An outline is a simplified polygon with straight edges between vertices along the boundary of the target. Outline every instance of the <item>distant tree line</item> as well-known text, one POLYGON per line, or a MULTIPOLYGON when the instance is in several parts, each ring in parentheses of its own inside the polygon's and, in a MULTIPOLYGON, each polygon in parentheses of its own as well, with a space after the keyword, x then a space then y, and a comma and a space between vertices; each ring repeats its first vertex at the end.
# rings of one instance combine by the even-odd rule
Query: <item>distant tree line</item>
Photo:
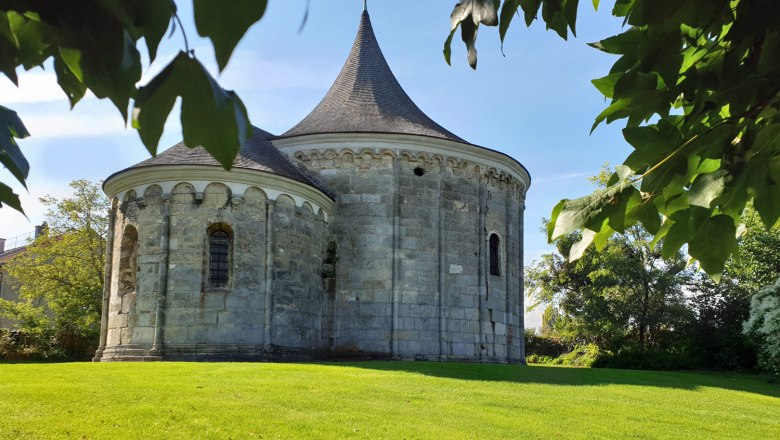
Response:
MULTIPOLYGON (((586 250, 578 249, 581 232, 570 233, 555 240, 556 251, 546 254, 526 268, 526 292, 532 300, 532 307, 545 307, 541 335, 529 335, 528 349, 529 361, 625 368, 654 369, 697 369, 702 368, 746 370, 760 367, 777 372, 780 364, 780 284, 774 284, 780 275, 780 228, 765 229, 757 212, 749 205, 744 214, 738 254, 728 260, 722 278, 717 282, 703 272, 681 251, 668 252, 663 240, 656 240, 640 225, 634 225, 586 250), (582 256, 576 260, 570 258, 576 253, 582 256)), ((603 186, 610 173, 605 170, 595 181, 603 186)))

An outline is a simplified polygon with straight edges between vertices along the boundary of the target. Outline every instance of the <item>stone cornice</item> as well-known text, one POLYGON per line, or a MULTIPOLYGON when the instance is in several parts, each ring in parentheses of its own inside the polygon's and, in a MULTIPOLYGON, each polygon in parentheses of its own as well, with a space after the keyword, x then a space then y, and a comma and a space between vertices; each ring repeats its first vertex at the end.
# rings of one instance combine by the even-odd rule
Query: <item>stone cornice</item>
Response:
POLYGON ((290 157, 301 157, 299 153, 307 155, 313 152, 325 152, 329 150, 340 152, 347 149, 358 155, 368 152, 378 155, 390 154, 394 157, 411 156, 431 161, 440 160, 445 164, 462 166, 469 162, 480 165, 484 172, 496 175, 506 174, 519 182, 523 193, 529 188, 531 181, 530 175, 523 165, 506 154, 483 147, 438 138, 399 134, 383 133, 326 133, 277 139, 273 140, 274 145, 290 157))
POLYGON ((173 187, 180 183, 190 183, 195 189, 196 193, 202 193, 210 183, 222 183, 229 187, 233 195, 242 196, 249 187, 261 188, 270 200, 275 200, 282 195, 287 195, 293 199, 298 207, 307 202, 322 211, 326 219, 333 211, 334 201, 320 190, 299 181, 267 172, 237 168, 227 171, 219 167, 204 165, 162 165, 128 169, 109 178, 103 185, 104 190, 110 199, 116 198, 122 200, 130 190, 142 196, 146 189, 154 184, 160 186, 164 194, 170 194, 173 187))

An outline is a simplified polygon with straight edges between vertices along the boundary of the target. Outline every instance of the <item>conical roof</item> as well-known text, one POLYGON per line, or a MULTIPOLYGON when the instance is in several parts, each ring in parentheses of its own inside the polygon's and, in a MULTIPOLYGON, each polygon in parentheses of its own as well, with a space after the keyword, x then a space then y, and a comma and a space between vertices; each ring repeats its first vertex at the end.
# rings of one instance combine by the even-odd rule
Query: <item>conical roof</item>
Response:
POLYGON ((459 142, 465 141, 442 127, 432 120, 419 109, 402 88, 393 74, 382 53, 375 36, 368 13, 364 10, 355 41, 350 54, 338 77, 324 98, 310 114, 281 137, 288 137, 324 133, 394 133, 419 135, 447 139, 459 142))
MULTIPOLYGON (((275 136, 270 133, 253 126, 253 136, 242 146, 233 163, 233 168, 248 169, 267 172, 296 180, 320 189, 317 185, 297 168, 275 147, 271 141, 275 136)), ((181 142, 156 156, 143 161, 121 172, 133 169, 156 166, 181 165, 203 165, 222 166, 203 147, 190 148, 181 142)))

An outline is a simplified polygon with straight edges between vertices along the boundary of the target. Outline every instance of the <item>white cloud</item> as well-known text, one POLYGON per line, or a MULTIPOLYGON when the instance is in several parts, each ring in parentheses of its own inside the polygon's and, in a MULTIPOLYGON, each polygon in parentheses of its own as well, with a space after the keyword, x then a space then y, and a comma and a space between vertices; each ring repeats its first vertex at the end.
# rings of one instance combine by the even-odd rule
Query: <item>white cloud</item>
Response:
POLYGON ((124 122, 117 112, 99 112, 93 111, 80 113, 63 111, 58 113, 22 115, 23 120, 30 134, 36 138, 71 136, 90 136, 111 134, 113 135, 134 134, 133 130, 125 127, 124 122))
POLYGON ((4 105, 10 104, 27 103, 35 103, 59 101, 66 101, 67 97, 58 85, 55 73, 41 72, 26 72, 19 75, 19 87, 17 87, 9 80, 0 80, 0 99, 4 105))

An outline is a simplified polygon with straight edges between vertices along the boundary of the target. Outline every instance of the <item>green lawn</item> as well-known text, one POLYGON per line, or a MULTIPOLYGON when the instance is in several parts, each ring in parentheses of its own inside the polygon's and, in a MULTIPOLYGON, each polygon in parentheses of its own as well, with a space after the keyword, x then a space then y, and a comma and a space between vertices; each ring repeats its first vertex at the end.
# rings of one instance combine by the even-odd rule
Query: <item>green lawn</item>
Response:
POLYGON ((436 363, 369 362, 346 364, 186 363, 47 364, 0 364, 0 438, 138 438, 294 438, 311 437, 344 438, 498 438, 539 439, 560 438, 780 439, 780 387, 759 376, 733 374, 586 369, 544 366, 516 366, 436 363))

